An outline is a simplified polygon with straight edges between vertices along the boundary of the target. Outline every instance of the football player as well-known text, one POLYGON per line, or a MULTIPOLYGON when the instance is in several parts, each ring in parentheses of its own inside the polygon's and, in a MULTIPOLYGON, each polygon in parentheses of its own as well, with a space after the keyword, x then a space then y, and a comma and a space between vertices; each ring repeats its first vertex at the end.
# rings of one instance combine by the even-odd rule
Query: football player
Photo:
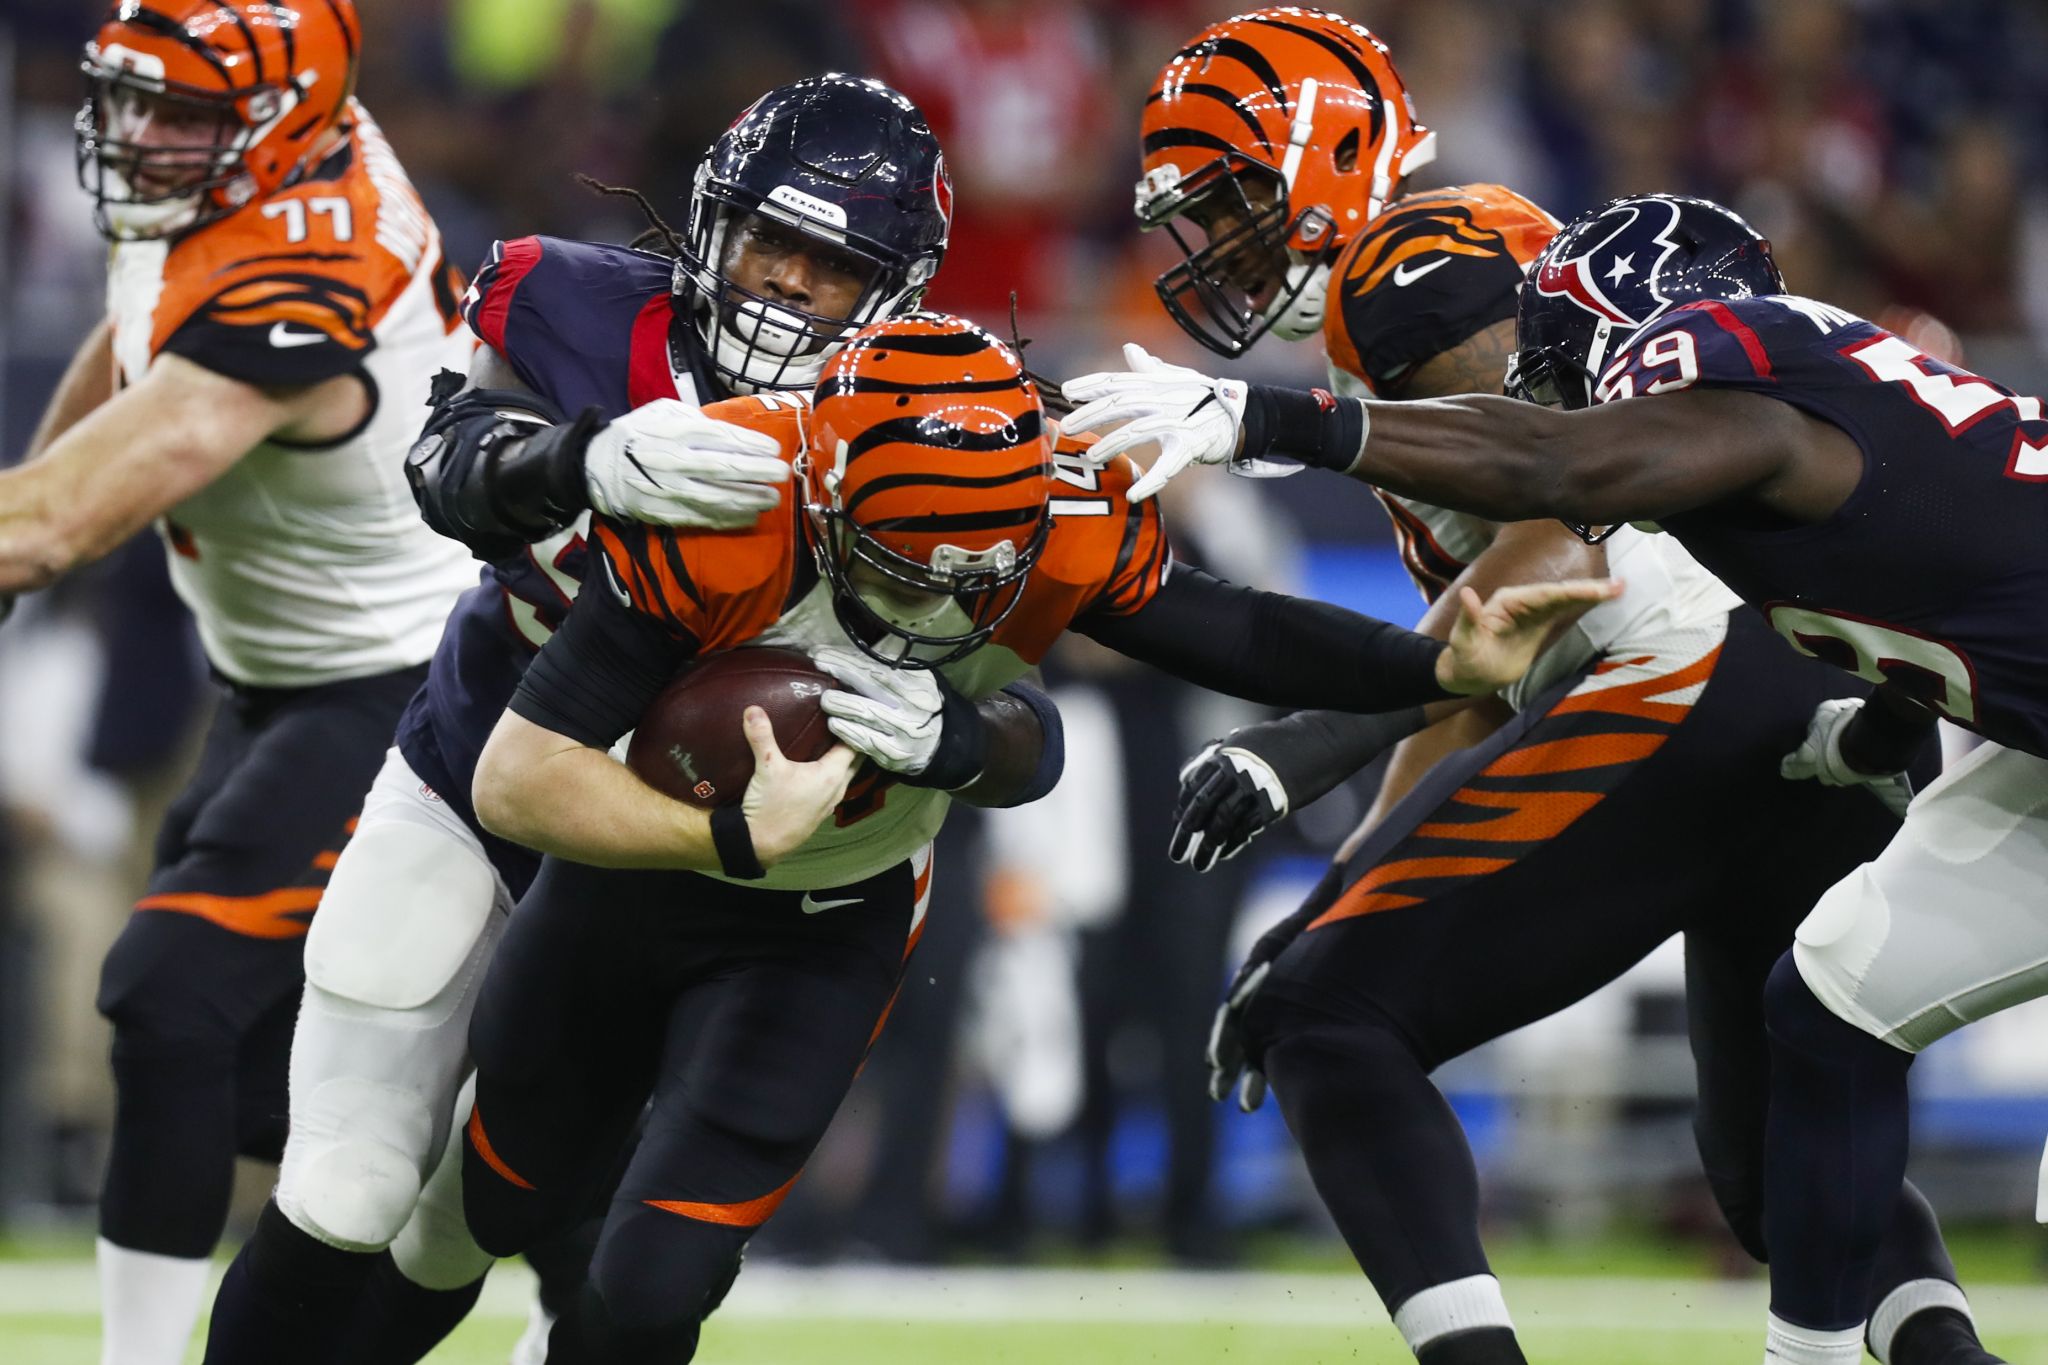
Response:
MULTIPOLYGON (((1277 404, 1286 415, 1243 448, 1254 457, 1279 449, 1393 490, 1492 517, 1557 516, 1593 539, 1622 524, 1661 527, 1750 602, 1793 647, 1874 685, 1870 698, 1821 705, 1785 772, 1831 784, 1892 789, 1941 716, 1989 740, 1911 800, 1902 829, 1880 855, 1827 889, 1770 975, 1765 996, 1773 1052, 1764 1222, 1773 1282, 1767 1358, 1804 1365, 1855 1360, 1861 1352, 1873 1278, 1885 1274, 1907 1149, 1906 1073, 1917 1051, 1966 1022, 2040 994, 2048 980, 2048 921, 2031 911, 2048 868, 2048 595, 2048 418, 2039 399, 2015 394, 1826 303, 1787 294, 1766 242, 1729 210, 1703 201, 1655 194, 1619 199, 1577 218, 1544 250, 1521 292, 1510 390, 1528 403, 1483 395, 1409 406, 1265 390, 1211 431, 1177 442, 1155 419, 1187 408, 1151 380, 1109 379, 1117 408, 1140 419, 1103 443, 1113 452, 1158 435, 1170 446, 1153 472, 1234 457, 1251 405, 1277 404)), ((1960 1347, 1943 1360, 1982 1360, 1960 1347)))
MULTIPOLYGON (((1234 979, 1211 1040, 1217 1099, 1243 1074, 1240 1103, 1257 1105, 1269 1075, 1318 1187, 1411 1349, 1427 1363, 1521 1361, 1506 1303, 1479 1241, 1477 1186, 1461 1128, 1426 1076, 1447 1059, 1584 997, 1676 932, 1686 933, 1687 986, 1700 1098, 1696 1132, 1711 1187, 1743 1247, 1763 1259, 1761 1160, 1769 1066, 1760 1005, 1764 979, 1818 892, 1884 846, 1898 820, 1866 795, 1785 783, 1777 767, 1820 700, 1858 693, 1858 684, 1794 653, 1674 541, 1626 527, 1595 547, 1554 521, 1501 522, 1375 487, 1393 521, 1403 560, 1433 606, 1422 629, 1441 629, 1450 586, 1613 569, 1632 583, 1628 596, 1581 617, 1510 696, 1517 712, 1468 711, 1400 744, 1372 813, 1303 908, 1264 937, 1234 979), (1773 879, 1730 897, 1729 847, 1774 864, 1773 879)), ((1499 387, 1513 343, 1515 298, 1526 268, 1557 230, 1550 216, 1504 187, 1475 184, 1392 198, 1435 148, 1383 46, 1358 24, 1289 8, 1251 13, 1206 29, 1163 68, 1144 114, 1140 219, 1173 233, 1187 257, 1158 283, 1171 314, 1210 348, 1233 356, 1268 331, 1289 338, 1323 335, 1334 393, 1413 401, 1499 387)), ((1188 765, 1173 853, 1203 868, 1237 852, 1261 828, 1326 791, 1420 719, 1303 714, 1236 732, 1188 765)), ((1931 1213, 1908 1194, 1893 1236, 1870 1345, 1882 1359, 1930 1362, 1972 1333, 1931 1213)))
MULTIPOLYGON (((431 525, 468 543, 490 565, 458 605, 334 874, 307 952, 307 982, 292 1056, 291 1127, 276 1193, 222 1285, 209 1333, 209 1362, 415 1360, 468 1310, 491 1260, 468 1237, 460 1211, 460 1163, 442 1161, 462 1113, 469 1019, 484 966, 539 857, 481 829, 468 802, 477 754, 535 652, 560 622, 584 577, 587 512, 702 529, 744 527, 781 501, 790 474, 775 438, 699 414, 698 403, 794 388, 800 401, 855 324, 913 306, 944 255, 951 199, 939 146, 916 108, 880 83, 835 75, 779 86, 754 103, 709 149, 691 201, 687 239, 649 251, 542 237, 499 243, 463 303, 478 345, 466 387, 449 375, 408 471, 431 525)), ((541 1312, 515 1358, 539 1360, 548 1322, 541 1312)), ((551 1310, 569 1291, 561 1271, 543 1275, 542 1308, 551 1310)))
POLYGON ((197 770, 161 826, 149 887, 105 962, 98 1006, 111 1021, 118 1106, 99 1220, 104 1362, 127 1365, 181 1362, 227 1209, 236 1153, 276 1156, 284 1137, 286 1047, 296 1009, 308 923, 394 725, 469 574, 461 549, 419 523, 401 473, 432 372, 467 356, 456 310, 461 278, 443 259, 439 234, 374 121, 353 97, 361 35, 351 1, 128 0, 112 9, 83 52, 87 97, 76 124, 79 175, 110 249, 107 313, 63 378, 23 465, 0 474, 0 596, 39 588, 154 523, 224 694, 197 770))
POLYGON ((554 1358, 587 1361, 689 1360, 703 1319, 733 1282, 744 1243, 783 1200, 878 1033, 921 922, 930 883, 929 844, 953 798, 994 806, 1034 799, 1057 775, 1060 736, 1038 704, 1007 691, 1068 627, 1203 685, 1264 701, 1375 709, 1494 689, 1520 675, 1555 617, 1618 592, 1611 579, 1507 589, 1483 606, 1474 594, 1449 646, 1330 607, 1232 586, 1172 562, 1156 507, 1128 502, 1129 465, 1090 469, 1054 445, 1036 387, 1011 349, 958 318, 921 314, 870 326, 827 366, 812 413, 785 404, 718 411, 777 432, 799 472, 784 504, 746 532, 704 536, 596 519, 593 584, 536 658, 477 765, 475 809, 495 834, 549 854, 490 968, 471 1028, 478 1077, 466 1148, 465 1209, 481 1246, 508 1255, 604 1196, 627 1130, 652 1097, 646 1131, 613 1195, 588 1287, 550 1338, 554 1358), (748 643, 804 649, 845 684, 822 703, 842 747, 807 765, 783 760, 758 709, 745 718, 758 767, 744 802, 707 814, 657 793, 606 752, 690 658, 748 643), (1000 735, 985 713, 992 703, 1028 722, 1000 735))

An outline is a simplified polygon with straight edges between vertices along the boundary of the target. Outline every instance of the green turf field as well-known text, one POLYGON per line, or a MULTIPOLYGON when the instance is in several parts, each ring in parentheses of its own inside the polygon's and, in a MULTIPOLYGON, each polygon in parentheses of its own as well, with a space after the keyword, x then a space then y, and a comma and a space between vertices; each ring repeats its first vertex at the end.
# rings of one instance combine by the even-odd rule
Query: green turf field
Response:
MULTIPOLYGON (((1287 1256, 1288 1267, 1207 1275, 1108 1263, 1089 1268, 794 1269, 766 1264, 750 1268, 728 1306, 710 1323, 698 1359, 706 1365, 1111 1365, 1155 1361, 1186 1365, 1319 1365, 1323 1362, 1405 1365, 1410 1359, 1359 1278, 1322 1250, 1287 1256)), ((1704 1272, 1702 1253, 1619 1240, 1559 1246, 1517 1245, 1499 1257, 1512 1305, 1532 1360, 1580 1365, 1751 1365, 1759 1356, 1764 1293, 1760 1280, 1723 1281, 1704 1272)), ((0 1257, 0 1365, 91 1365, 97 1354, 90 1259, 74 1244, 0 1257)), ((2024 1233, 1964 1240, 1959 1254, 1989 1343, 2019 1365, 2048 1365, 2048 1290, 2033 1272, 2036 1239, 2024 1233)), ((530 1281, 510 1266, 496 1272, 476 1315, 431 1360, 449 1365, 501 1365, 522 1324, 530 1281)))

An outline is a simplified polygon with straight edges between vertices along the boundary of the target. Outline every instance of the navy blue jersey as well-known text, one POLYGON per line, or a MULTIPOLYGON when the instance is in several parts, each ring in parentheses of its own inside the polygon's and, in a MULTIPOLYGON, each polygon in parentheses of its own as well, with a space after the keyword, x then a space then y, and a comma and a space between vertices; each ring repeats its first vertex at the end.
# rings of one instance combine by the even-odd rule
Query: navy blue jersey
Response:
MULTIPOLYGON (((725 396, 704 363, 696 330, 673 307, 670 260, 624 247, 539 237, 497 243, 464 300, 462 312, 472 331, 507 360, 524 384, 568 418, 594 407, 607 420, 659 397, 709 402, 725 396)), ((412 768, 474 826, 468 791, 483 746, 535 653, 562 621, 582 580, 586 555, 581 518, 576 526, 484 569, 481 582, 457 601, 424 684, 399 724, 398 745, 412 768)), ((502 872, 528 878, 539 857, 487 840, 502 872)))
POLYGON ((1703 564, 1765 614, 1794 646, 1874 682, 1889 681, 1991 740, 2048 758, 2048 421, 2042 402, 1930 357, 1903 339, 1842 311, 1801 297, 1696 302, 1673 310, 1632 335, 1598 381, 1594 400, 1604 402, 1700 386, 1741 389, 1777 398, 1839 427, 1860 445, 1866 469, 1856 489, 1833 517, 1814 525, 1770 524, 1753 504, 1726 502, 1665 519, 1665 524, 1703 564))

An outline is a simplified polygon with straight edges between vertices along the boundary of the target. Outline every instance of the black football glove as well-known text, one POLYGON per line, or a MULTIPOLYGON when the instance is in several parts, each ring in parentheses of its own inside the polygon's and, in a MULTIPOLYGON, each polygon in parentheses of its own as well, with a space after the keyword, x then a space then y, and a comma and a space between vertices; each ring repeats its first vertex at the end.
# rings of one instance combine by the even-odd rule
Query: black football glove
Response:
POLYGON ((1242 852, 1257 834, 1298 808, 1319 799, 1385 750, 1426 725, 1424 708, 1417 707, 1402 711, 1369 715, 1324 711, 1300 711, 1272 721, 1241 727, 1201 751, 1182 770, 1169 857, 1204 872, 1242 852))
POLYGON ((1169 859, 1204 873, 1243 851, 1257 834, 1289 813, 1289 798, 1273 768, 1255 752, 1218 741, 1210 744, 1182 768, 1173 829, 1168 851, 1169 859))
POLYGON ((1249 1113, 1261 1107, 1268 1087, 1262 1070, 1248 1066, 1243 1031, 1244 1017, 1270 973, 1274 962, 1293 942, 1324 905, 1323 897, 1314 896, 1301 908, 1261 936, 1233 978, 1213 1018, 1205 1056, 1210 1070, 1208 1090, 1212 1100, 1221 1101, 1236 1087, 1239 1110, 1249 1113))

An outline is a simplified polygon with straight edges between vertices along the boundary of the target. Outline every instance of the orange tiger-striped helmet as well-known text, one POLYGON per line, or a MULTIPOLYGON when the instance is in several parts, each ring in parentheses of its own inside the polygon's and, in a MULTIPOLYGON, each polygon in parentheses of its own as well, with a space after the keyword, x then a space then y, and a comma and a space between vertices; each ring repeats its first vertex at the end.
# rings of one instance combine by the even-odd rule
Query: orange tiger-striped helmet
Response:
POLYGON ((1383 43, 1364 26, 1327 12, 1289 6, 1256 10, 1204 29, 1163 67, 1148 97, 1142 124, 1143 177, 1136 188, 1136 212, 1144 228, 1167 227, 1186 259, 1160 276, 1155 286, 1172 317, 1198 341, 1226 356, 1240 355, 1270 329, 1290 340, 1313 335, 1321 328, 1331 262, 1345 243, 1393 197, 1405 176, 1434 158, 1434 133, 1417 123, 1413 102, 1383 43), (1181 232, 1183 220, 1199 230, 1193 239, 1181 232))
POLYGON ((798 468, 813 550, 846 632, 866 653, 892 666, 928 668, 959 659, 984 643, 1020 600, 1026 578, 1042 552, 1051 528, 1052 436, 1037 387, 1013 349, 968 320, 920 311, 866 327, 829 363, 815 391, 811 436, 798 468))
POLYGON ((79 181, 95 197, 95 223, 108 239, 129 240, 174 236, 221 218, 295 180, 326 147, 326 134, 345 119, 356 81, 361 34, 353 0, 288 0, 284 3, 254 3, 249 0, 119 0, 84 50, 87 99, 75 122, 79 181))

